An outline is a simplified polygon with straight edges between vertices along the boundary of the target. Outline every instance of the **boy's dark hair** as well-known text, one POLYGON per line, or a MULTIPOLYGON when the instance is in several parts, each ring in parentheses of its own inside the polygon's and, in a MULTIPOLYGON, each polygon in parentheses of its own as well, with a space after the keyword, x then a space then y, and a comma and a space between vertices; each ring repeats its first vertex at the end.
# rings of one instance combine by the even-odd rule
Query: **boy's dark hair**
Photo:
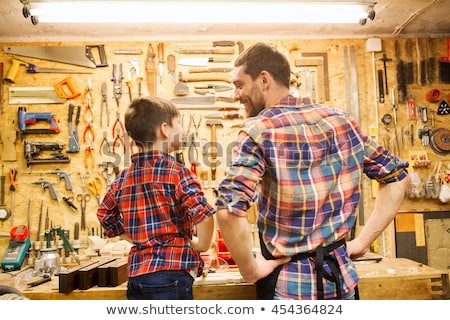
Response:
POLYGON ((145 147, 152 145, 157 138, 157 131, 162 123, 167 123, 171 126, 174 118, 180 115, 179 111, 175 105, 169 101, 155 96, 147 96, 149 97, 138 98, 133 100, 125 114, 125 127, 130 137, 134 140, 136 144, 145 147))
POLYGON ((287 87, 290 87, 290 64, 286 57, 280 52, 270 45, 263 43, 257 43, 246 50, 236 59, 234 64, 236 67, 243 66, 245 67, 244 71, 254 80, 260 75, 261 71, 265 70, 271 74, 275 81, 287 87))

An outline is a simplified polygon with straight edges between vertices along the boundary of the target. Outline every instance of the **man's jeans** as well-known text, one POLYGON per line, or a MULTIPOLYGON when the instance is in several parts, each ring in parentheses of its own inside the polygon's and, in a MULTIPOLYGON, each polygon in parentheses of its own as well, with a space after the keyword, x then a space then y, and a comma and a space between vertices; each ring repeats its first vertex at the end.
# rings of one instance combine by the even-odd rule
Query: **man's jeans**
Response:
POLYGON ((192 287, 194 280, 190 274, 183 270, 168 270, 166 271, 160 271, 139 276, 129 278, 128 281, 127 298, 130 300, 193 300, 193 296, 192 287))

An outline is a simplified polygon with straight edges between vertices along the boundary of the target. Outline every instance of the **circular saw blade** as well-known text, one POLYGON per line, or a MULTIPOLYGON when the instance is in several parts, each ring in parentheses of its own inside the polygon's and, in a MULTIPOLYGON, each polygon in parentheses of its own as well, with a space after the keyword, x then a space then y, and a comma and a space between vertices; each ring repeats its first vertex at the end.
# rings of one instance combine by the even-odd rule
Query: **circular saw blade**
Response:
POLYGON ((430 145, 433 151, 441 155, 446 155, 450 153, 450 130, 443 128, 438 128, 431 133, 430 140, 430 145))

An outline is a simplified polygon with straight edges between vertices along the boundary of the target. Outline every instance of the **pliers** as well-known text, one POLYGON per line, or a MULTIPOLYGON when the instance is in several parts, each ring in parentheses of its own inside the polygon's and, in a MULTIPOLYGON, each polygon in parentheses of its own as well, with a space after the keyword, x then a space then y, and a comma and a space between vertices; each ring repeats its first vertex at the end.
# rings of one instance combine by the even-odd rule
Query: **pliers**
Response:
POLYGON ((125 153, 125 144, 123 139, 125 132, 124 126, 120 120, 120 113, 116 111, 116 120, 112 128, 112 136, 115 137, 113 142, 112 149, 112 153, 115 153, 116 143, 119 147, 121 142, 122 145, 125 153))

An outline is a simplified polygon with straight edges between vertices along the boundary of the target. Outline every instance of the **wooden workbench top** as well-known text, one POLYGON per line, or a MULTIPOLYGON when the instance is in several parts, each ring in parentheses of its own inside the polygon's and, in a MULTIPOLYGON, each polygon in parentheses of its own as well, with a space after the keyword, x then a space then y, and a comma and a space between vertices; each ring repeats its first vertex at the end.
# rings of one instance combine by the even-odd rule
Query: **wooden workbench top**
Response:
MULTIPOLYGON (((375 260, 361 261, 356 262, 357 269, 360 276, 360 283, 359 287, 361 299, 390 300, 400 299, 404 300, 411 299, 419 299, 419 300, 436 298, 436 294, 449 298, 448 275, 445 271, 430 267, 411 260, 402 258, 396 259, 382 258, 379 262, 375 260), (444 288, 436 292, 432 290, 436 283, 444 288)), ((126 299, 127 284, 124 283, 116 287, 93 287, 87 290, 75 290, 68 294, 59 293, 57 276, 51 281, 33 288, 27 288, 25 275, 30 273, 32 269, 17 272, 0 274, 0 284, 15 287, 24 293, 28 298, 38 300, 119 300, 126 299)), ((244 283, 238 271, 234 270, 222 271, 208 274, 204 277, 197 278, 194 284, 194 298, 200 300, 207 300, 211 299, 220 300, 236 300, 255 299, 255 288, 253 284, 244 283)))

